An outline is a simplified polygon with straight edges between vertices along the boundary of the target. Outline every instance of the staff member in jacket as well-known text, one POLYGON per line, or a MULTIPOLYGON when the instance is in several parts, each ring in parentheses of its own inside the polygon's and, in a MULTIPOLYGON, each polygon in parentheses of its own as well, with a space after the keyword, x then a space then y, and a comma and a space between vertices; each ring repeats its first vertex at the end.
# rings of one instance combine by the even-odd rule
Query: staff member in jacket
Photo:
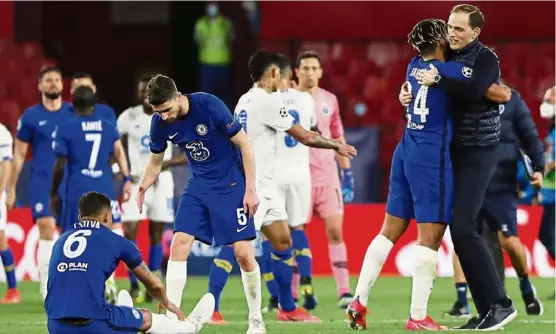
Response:
MULTIPOLYGON (((497 56, 489 49, 479 42, 478 37, 484 26, 484 16, 477 7, 470 5, 456 5, 452 10, 448 20, 450 47, 455 53, 451 60, 466 64, 462 72, 472 80, 462 81, 444 77, 432 65, 430 70, 420 72, 420 83, 428 86, 437 85, 450 94, 455 107, 453 115, 454 133, 452 148, 452 159, 455 187, 453 213, 453 219, 450 228, 455 251, 458 255, 478 312, 480 316, 471 319, 459 329, 498 330, 513 320, 518 314, 512 302, 506 295, 486 246, 476 231, 476 221, 483 203, 486 190, 497 166, 497 161, 494 157, 499 140, 501 127, 498 103, 489 100, 485 94, 489 86, 500 81, 500 70, 497 56)), ((503 102, 508 102, 511 96, 508 88, 508 97, 503 102)))
MULTIPOLYGON (((518 162, 521 158, 518 148, 520 144, 530 158, 535 171, 530 184, 537 189, 542 186, 544 165, 543 146, 530 112, 528 108, 518 92, 512 89, 512 97, 508 103, 500 105, 501 129, 500 142, 496 150, 496 155, 498 162, 495 172, 488 186, 478 220, 481 226, 484 221, 491 231, 496 231, 501 246, 508 254, 519 279, 521 292, 527 314, 532 315, 542 315, 543 308, 528 277, 528 268, 525 250, 518 236, 517 224, 518 184, 518 162)), ((454 316, 463 316, 470 313, 466 298, 459 298, 458 290, 458 299, 448 314, 454 316)), ((465 281, 455 283, 461 287, 465 285, 465 281)), ((455 272, 462 269, 454 268, 455 272)))

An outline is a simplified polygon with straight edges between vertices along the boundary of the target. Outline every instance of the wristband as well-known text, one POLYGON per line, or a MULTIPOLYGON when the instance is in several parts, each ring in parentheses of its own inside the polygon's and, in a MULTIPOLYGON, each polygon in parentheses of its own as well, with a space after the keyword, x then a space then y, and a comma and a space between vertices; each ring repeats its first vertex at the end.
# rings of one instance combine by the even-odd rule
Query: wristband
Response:
POLYGON ((123 177, 123 181, 124 183, 129 182, 131 182, 132 179, 131 178, 129 175, 127 175, 123 177))

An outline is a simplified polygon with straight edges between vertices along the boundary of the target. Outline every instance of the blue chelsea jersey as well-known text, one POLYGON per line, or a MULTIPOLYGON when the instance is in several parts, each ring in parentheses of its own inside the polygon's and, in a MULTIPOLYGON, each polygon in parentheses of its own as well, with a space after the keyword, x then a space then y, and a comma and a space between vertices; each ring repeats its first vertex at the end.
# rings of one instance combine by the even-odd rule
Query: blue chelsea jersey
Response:
POLYGON ((418 72, 422 70, 429 70, 431 63, 437 68, 441 76, 457 78, 463 80, 468 80, 471 76, 470 70, 462 64, 454 62, 442 62, 438 60, 425 61, 419 56, 415 56, 408 65, 406 79, 410 84, 413 99, 406 111, 407 125, 402 138, 396 150, 398 155, 407 162, 437 168, 451 168, 450 149, 453 134, 452 121, 452 104, 447 94, 439 87, 434 85, 430 87, 418 84, 416 77, 418 72))
POLYGON ((154 114, 151 121, 150 138, 151 136, 150 149, 152 153, 163 153, 166 149, 168 140, 182 148, 188 157, 190 169, 192 173, 186 192, 193 194, 201 194, 213 192, 227 192, 245 186, 245 179, 241 157, 239 149, 229 140, 241 130, 241 125, 236 121, 227 107, 219 98, 207 93, 194 93, 187 96, 189 103, 189 109, 186 115, 172 123, 165 122, 158 114, 154 114))

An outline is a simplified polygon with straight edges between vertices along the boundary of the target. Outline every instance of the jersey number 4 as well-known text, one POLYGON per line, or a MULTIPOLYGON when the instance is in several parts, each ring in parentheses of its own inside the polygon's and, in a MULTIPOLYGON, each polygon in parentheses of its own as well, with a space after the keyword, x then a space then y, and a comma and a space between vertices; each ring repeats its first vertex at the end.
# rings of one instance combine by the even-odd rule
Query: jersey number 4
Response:
POLYGON ((92 234, 92 230, 78 230, 68 236, 63 246, 63 252, 64 256, 70 259, 76 258, 83 254, 87 247, 87 237, 92 234))
POLYGON ((413 108, 413 114, 419 116, 420 116, 420 123, 426 123, 427 119, 427 115, 429 114, 429 110, 426 105, 427 102, 428 86, 421 86, 417 93, 413 108))
POLYGON ((92 146, 88 167, 90 170, 94 170, 96 166, 99 151, 102 138, 101 134, 99 133, 89 133, 85 134, 85 140, 89 142, 92 142, 92 146))

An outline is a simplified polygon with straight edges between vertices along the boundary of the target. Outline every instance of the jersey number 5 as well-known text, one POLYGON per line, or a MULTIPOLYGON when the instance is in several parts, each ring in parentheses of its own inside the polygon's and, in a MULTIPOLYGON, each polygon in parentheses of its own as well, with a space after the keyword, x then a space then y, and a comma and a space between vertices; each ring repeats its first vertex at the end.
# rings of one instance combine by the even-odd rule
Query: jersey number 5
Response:
POLYGON ((72 259, 80 256, 86 249, 87 245, 87 241, 86 237, 90 236, 92 234, 91 230, 79 230, 69 235, 65 242, 63 246, 63 255, 69 259, 72 259), (78 246, 74 247, 74 245, 75 243, 78 246), (71 248, 76 248, 74 250, 71 248))
POLYGON ((246 216, 244 208, 238 208, 236 209, 237 221, 240 226, 243 226, 247 224, 247 216, 246 216))
POLYGON ((92 147, 88 166, 89 170, 94 170, 96 166, 99 151, 102 138, 101 134, 99 133, 89 133, 85 134, 85 140, 89 142, 92 142, 92 147))
MULTIPOLYGON (((284 139, 285 141, 285 145, 288 147, 295 147, 300 142, 290 135, 286 135, 284 139)), ((299 118, 300 120, 299 113, 295 110, 289 110, 290 115, 294 118, 294 122, 293 123, 294 125, 299 123, 299 118)))
POLYGON ((427 115, 429 114, 429 110, 426 105, 427 99, 428 90, 429 86, 421 86, 417 93, 416 98, 414 103, 413 112, 414 115, 420 116, 420 123, 426 123, 427 119, 427 115))

